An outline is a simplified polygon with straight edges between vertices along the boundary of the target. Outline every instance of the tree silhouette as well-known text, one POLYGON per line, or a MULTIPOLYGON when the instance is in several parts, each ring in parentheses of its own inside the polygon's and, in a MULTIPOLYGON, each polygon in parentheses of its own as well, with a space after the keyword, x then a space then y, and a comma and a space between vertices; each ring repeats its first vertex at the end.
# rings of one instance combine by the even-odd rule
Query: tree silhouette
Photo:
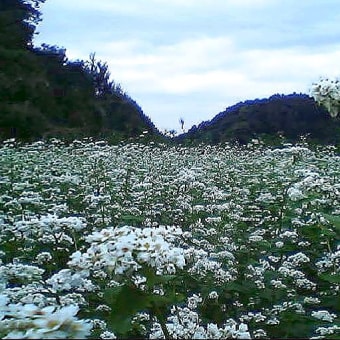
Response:
POLYGON ((0 36, 1 46, 5 48, 17 49, 20 48, 31 48, 34 33, 37 25, 41 20, 41 13, 39 9, 41 4, 45 2, 45 0, 28 0, 24 1, 20 0, 1 0, 0 5, 0 36))
POLYGON ((185 132, 184 129, 184 120, 185 119, 181 118, 179 120, 181 127, 182 132, 184 133, 185 132))

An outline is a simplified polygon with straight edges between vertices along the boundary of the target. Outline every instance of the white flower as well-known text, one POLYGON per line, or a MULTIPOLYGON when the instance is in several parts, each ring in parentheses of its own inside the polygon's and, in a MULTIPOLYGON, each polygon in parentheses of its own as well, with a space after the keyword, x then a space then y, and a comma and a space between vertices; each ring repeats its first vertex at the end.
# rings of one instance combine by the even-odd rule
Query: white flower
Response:
POLYGON ((284 245, 284 243, 280 241, 279 241, 275 243, 275 246, 278 248, 282 248, 284 245))
POLYGON ((319 311, 313 311, 311 315, 316 318, 323 321, 333 322, 334 318, 336 318, 336 316, 335 314, 331 314, 327 311, 325 310, 321 310, 319 311))
POLYGON ((305 197, 301 190, 295 187, 291 187, 287 190, 287 194, 289 198, 293 201, 297 201, 303 199, 305 197))
POLYGON ((36 339, 45 338, 49 339, 64 338, 83 338, 90 334, 92 326, 88 321, 82 320, 78 320, 75 315, 78 313, 79 307, 75 305, 65 306, 66 307, 49 306, 41 308, 33 304, 10 304, 5 308, 6 322, 6 329, 8 332, 4 339, 19 338, 38 338, 36 339))
POLYGON ((120 275, 129 272, 134 272, 138 270, 143 263, 147 264, 156 269, 158 274, 165 272, 172 274, 176 272, 176 268, 183 268, 185 264, 184 249, 173 246, 173 243, 182 232, 180 228, 162 226, 142 229, 128 226, 104 229, 99 232, 95 232, 86 237, 86 242, 92 243, 85 253, 76 252, 71 255, 72 260, 68 264, 72 267, 77 268, 100 269, 120 275))
POLYGON ((263 237, 259 235, 253 235, 249 236, 249 241, 254 242, 258 242, 263 240, 263 237))
POLYGON ((238 329, 236 338, 239 339, 251 339, 250 333, 248 331, 248 326, 246 324, 242 323, 239 326, 239 331, 238 329))
POLYGON ((219 296, 217 292, 215 291, 211 291, 208 296, 209 299, 217 299, 219 296))
POLYGON ((112 339, 116 339, 117 338, 115 334, 113 332, 105 331, 104 332, 100 334, 100 338, 106 340, 112 339))
POLYGON ((36 257, 36 259, 39 264, 43 264, 50 261, 52 259, 52 255, 48 252, 43 252, 39 253, 36 257))

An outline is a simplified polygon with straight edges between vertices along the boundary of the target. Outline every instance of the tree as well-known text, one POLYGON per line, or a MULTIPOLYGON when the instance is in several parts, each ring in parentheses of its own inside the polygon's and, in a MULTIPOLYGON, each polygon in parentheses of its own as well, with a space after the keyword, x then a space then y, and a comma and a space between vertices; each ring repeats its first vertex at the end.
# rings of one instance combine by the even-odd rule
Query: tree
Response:
POLYGON ((1 0, 0 5, 0 45, 4 48, 16 49, 29 48, 33 47, 32 42, 37 24, 41 21, 41 13, 39 10, 41 4, 45 2, 45 0, 1 0))
POLYGON ((87 71, 92 78, 96 96, 103 97, 107 95, 111 95, 114 91, 115 86, 113 81, 110 80, 111 75, 109 71, 107 63, 100 61, 96 60, 95 53, 91 53, 88 61, 87 61, 85 66, 87 71))
POLYGON ((336 79, 332 80, 326 77, 321 77, 318 82, 312 84, 311 94, 317 102, 325 107, 329 112, 332 118, 337 117, 340 111, 340 80, 336 79))
POLYGON ((181 129, 183 133, 185 132, 184 129, 184 120, 185 119, 181 118, 180 117, 179 122, 181 126, 181 129))

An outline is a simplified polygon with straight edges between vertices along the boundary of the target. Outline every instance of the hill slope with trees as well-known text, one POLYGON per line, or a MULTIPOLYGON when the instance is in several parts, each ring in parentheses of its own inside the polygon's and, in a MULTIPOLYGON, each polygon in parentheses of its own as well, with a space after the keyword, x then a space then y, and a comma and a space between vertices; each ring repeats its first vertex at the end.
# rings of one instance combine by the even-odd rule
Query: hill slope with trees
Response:
POLYGON ((58 47, 45 44, 39 47, 34 47, 32 42, 36 27, 41 20, 40 5, 46 0, 1 0, 0 5, 0 139, 13 138, 25 140, 32 140, 47 137, 52 137, 76 138, 90 136, 114 138, 123 138, 136 137, 146 130, 151 135, 162 136, 151 121, 143 112, 139 105, 112 80, 106 63, 96 60, 95 55, 91 55, 88 61, 69 61, 66 56, 66 50, 58 47))
POLYGON ((304 135, 310 140, 314 142, 326 144, 340 144, 340 119, 336 117, 331 117, 326 108, 320 105, 311 97, 305 94, 295 94, 281 95, 277 94, 265 99, 248 100, 229 107, 224 111, 215 116, 212 120, 203 122, 197 126, 193 126, 188 132, 177 137, 176 140, 183 142, 199 142, 220 143, 230 141, 236 141, 242 144, 250 141, 251 139, 261 137, 264 141, 275 143, 279 141, 282 135, 288 141, 294 142, 299 140, 300 136, 304 135))

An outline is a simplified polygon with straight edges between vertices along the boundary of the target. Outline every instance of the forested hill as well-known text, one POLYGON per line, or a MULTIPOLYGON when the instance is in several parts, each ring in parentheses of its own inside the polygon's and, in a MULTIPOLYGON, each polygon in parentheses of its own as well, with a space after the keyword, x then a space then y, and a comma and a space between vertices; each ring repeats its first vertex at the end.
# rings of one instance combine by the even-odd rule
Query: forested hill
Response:
POLYGON ((106 63, 96 59, 95 54, 91 55, 88 61, 71 61, 67 59, 65 49, 45 44, 39 47, 34 47, 32 42, 36 27, 41 18, 39 7, 44 0, 1 0, 0 5, 0 139, 10 138, 14 137, 19 139, 32 140, 47 137, 81 138, 87 136, 92 136, 125 139, 139 135, 144 131, 148 131, 150 135, 160 136, 159 132, 151 121, 143 112, 140 106, 112 80, 106 63))
POLYGON ((308 135, 308 139, 314 142, 326 144, 340 144, 340 122, 339 118, 332 118, 324 107, 317 104, 314 99, 305 94, 294 94, 287 95, 274 95, 266 99, 259 99, 242 102, 228 108, 214 117, 211 121, 207 121, 203 122, 197 126, 193 126, 188 132, 177 137, 178 141, 204 142, 215 143, 230 141, 237 141, 241 143, 248 143, 252 138, 260 137, 264 140, 271 143, 279 141, 282 134, 287 141, 298 141, 301 135, 308 135))

